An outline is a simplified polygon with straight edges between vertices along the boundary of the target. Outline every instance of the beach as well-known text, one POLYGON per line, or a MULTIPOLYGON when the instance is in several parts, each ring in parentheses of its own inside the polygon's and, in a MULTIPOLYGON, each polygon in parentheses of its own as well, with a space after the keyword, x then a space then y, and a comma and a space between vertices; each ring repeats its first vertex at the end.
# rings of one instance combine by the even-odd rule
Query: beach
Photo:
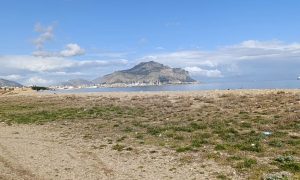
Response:
POLYGON ((278 174, 296 179, 300 177, 300 128, 300 90, 239 90, 148 92, 112 92, 69 94, 57 94, 37 93, 33 91, 24 93, 13 93, 0 95, 0 179, 259 179, 278 174))

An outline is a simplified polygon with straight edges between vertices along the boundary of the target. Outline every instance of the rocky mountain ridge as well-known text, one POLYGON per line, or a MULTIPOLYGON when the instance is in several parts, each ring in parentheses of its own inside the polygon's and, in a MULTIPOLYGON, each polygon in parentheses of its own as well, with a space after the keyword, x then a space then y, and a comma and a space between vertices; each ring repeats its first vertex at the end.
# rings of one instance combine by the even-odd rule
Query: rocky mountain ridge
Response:
POLYGON ((142 62, 130 69, 126 70, 117 71, 113 73, 104 76, 96 79, 93 82, 96 84, 115 84, 119 83, 128 84, 137 84, 141 83, 148 84, 173 84, 188 83, 197 82, 189 76, 189 72, 183 69, 179 68, 172 68, 156 62, 151 61, 149 62, 142 62))

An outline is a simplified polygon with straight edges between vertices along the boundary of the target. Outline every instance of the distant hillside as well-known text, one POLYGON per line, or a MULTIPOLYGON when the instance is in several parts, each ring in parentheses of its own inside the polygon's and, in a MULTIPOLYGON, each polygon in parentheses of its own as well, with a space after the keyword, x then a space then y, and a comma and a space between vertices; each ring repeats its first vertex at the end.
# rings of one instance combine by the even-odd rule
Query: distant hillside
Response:
POLYGON ((3 79, 0 79, 0 87, 22 87, 24 86, 16 82, 3 79))
POLYGON ((137 65, 130 69, 121 71, 117 71, 111 74, 106 75, 100 78, 98 78, 93 81, 97 84, 110 84, 123 83, 127 84, 136 83, 152 83, 157 84, 155 83, 169 84, 182 83, 195 82, 195 80, 190 77, 188 71, 186 71, 180 68, 171 68, 162 64, 152 61, 148 62, 143 62, 137 65))
POLYGON ((61 83, 62 86, 71 86, 75 87, 82 86, 90 86, 94 84, 93 82, 83 79, 73 79, 69 80, 66 82, 61 83))

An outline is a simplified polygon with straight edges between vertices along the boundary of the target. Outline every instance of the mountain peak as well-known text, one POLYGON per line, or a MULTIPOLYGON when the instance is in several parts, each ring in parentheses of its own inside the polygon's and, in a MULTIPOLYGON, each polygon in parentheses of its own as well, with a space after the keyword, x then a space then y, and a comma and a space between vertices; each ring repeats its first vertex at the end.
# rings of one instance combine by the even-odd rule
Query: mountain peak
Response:
POLYGON ((121 72, 137 74, 148 74, 153 71, 158 71, 164 68, 170 68, 166 66, 163 66, 165 65, 152 61, 148 61, 150 62, 142 62, 133 67, 133 68, 126 70, 121 71, 121 72))
POLYGON ((156 84, 169 84, 182 83, 195 82, 195 80, 190 77, 188 72, 180 68, 171 68, 169 67, 154 61, 150 61, 148 62, 142 62, 138 64, 132 68, 127 70, 118 71, 111 74, 105 75, 104 77, 96 79, 94 82, 96 83, 103 84, 101 83, 108 84, 122 83, 127 84, 137 83, 156 84))

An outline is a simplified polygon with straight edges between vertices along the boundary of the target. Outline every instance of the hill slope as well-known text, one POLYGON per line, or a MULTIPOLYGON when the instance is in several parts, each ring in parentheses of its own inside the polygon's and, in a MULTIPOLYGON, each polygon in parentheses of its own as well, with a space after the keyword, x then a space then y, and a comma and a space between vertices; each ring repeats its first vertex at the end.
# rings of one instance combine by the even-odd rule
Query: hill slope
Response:
POLYGON ((89 86, 94 84, 93 82, 83 79, 72 79, 70 80, 69 80, 66 82, 61 83, 61 85, 66 86, 71 86, 75 87, 82 86, 89 86))
POLYGON ((7 80, 5 79, 0 79, 0 87, 22 87, 24 86, 16 82, 7 80))
POLYGON ((152 61, 148 62, 143 62, 137 65, 132 68, 127 70, 117 71, 111 74, 106 75, 93 81, 97 84, 105 84, 126 83, 124 84, 138 83, 159 84, 159 83, 166 84, 184 83, 195 82, 195 80, 190 77, 188 71, 186 71, 180 68, 171 68, 162 64, 152 61))

